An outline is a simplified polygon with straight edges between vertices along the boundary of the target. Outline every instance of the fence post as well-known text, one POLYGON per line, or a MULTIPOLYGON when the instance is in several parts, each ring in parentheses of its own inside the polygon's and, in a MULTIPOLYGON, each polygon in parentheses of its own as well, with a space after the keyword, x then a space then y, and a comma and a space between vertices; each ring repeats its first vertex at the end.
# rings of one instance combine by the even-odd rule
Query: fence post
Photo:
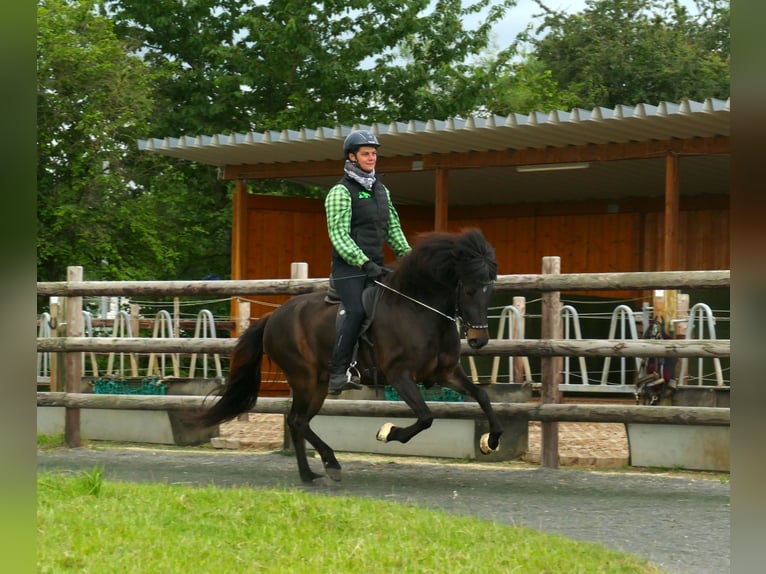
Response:
MULTIPOLYGON (((551 404, 560 403, 559 378, 561 371, 562 357, 547 357, 541 358, 541 377, 542 381, 541 402, 545 404, 551 404)), ((560 292, 543 292, 542 297, 542 316, 541 339, 556 339, 561 338, 560 292)), ((559 467, 559 432, 558 421, 542 421, 541 426, 541 467, 555 469, 559 467)), ((560 274, 560 257, 554 256, 543 257, 542 268, 542 274, 560 274)))
MULTIPOLYGON (((526 382, 524 365, 525 357, 514 356, 513 361, 513 382, 522 383, 526 382)), ((525 324, 526 320, 526 298, 522 296, 514 296, 512 300, 513 302, 513 306, 519 310, 519 314, 521 318, 521 322, 524 327, 522 332, 526 332, 525 324)), ((513 339, 517 341, 520 337, 521 326, 518 323, 514 322, 513 327, 513 339)))
POLYGON ((308 279, 308 263, 304 262, 291 262, 291 279, 308 279))
MULTIPOLYGON (((57 296, 50 297, 51 332, 51 336, 56 337, 65 336, 65 306, 66 298, 61 299, 57 296)), ((50 391, 54 392, 61 391, 64 386, 63 379, 65 353, 56 352, 51 354, 50 367, 50 391)))
MULTIPOLYGON (((80 393, 82 378, 82 352, 71 352, 66 354, 64 361, 65 367, 64 379, 65 383, 65 392, 70 393, 80 393)), ((66 337, 82 337, 83 331, 82 297, 74 297, 68 296, 66 302, 66 337)), ((65 442, 69 448, 81 447, 80 409, 66 407, 65 412, 65 442)), ((69 266, 67 270, 67 282, 79 282, 83 280, 83 268, 79 266, 69 266)))
POLYGON ((250 326, 250 316, 251 310, 250 301, 238 300, 236 326, 236 335, 239 336, 250 326))
MULTIPOLYGON (((136 304, 130 304, 130 318, 131 328, 130 330, 134 337, 140 337, 140 329, 139 325, 140 313, 140 305, 136 304)), ((139 358, 137 354, 131 354, 130 359, 132 376, 137 378, 139 375, 139 358)))

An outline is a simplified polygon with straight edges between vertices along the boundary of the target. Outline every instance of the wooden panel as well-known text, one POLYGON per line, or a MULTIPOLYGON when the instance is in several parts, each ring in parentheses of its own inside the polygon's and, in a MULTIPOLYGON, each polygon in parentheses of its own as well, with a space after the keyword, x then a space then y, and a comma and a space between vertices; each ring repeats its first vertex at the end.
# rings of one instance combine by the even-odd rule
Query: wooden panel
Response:
MULTIPOLYGON (((619 202, 619 213, 611 213, 607 202, 576 202, 565 204, 525 204, 521 206, 498 206, 450 211, 448 230, 458 231, 467 227, 479 227, 496 249, 500 274, 538 274, 543 256, 561 256, 562 273, 644 271, 659 271, 662 264, 664 217, 662 199, 656 199, 619 202)), ((250 196, 247 216, 246 278, 288 278, 292 261, 308 262, 310 277, 325 277, 329 274, 331 248, 327 233, 322 200, 250 196)), ((728 197, 682 199, 679 227, 680 249, 678 267, 682 270, 730 269, 728 197)), ((429 207, 401 206, 399 210, 403 228, 411 243, 416 241, 418 233, 433 230, 433 212, 429 207)), ((387 260, 394 256, 387 250, 387 260)))
MULTIPOLYGON (((500 274, 536 274, 540 272, 542 257, 554 255, 561 257, 561 273, 658 271, 662 262, 664 219, 662 199, 620 201, 618 213, 610 213, 606 203, 585 202, 491 206, 449 211, 448 231, 457 231, 469 227, 479 227, 495 248, 500 274)), ((329 274, 331 249, 327 231, 322 200, 256 196, 248 196, 247 215, 247 235, 243 279, 290 278, 290 263, 297 261, 309 263, 309 277, 325 277, 329 274)), ((730 269, 728 196, 707 198, 682 198, 679 228, 679 270, 730 269)), ((415 243, 419 233, 433 230, 434 218, 433 209, 425 207, 403 206, 398 208, 404 231, 411 243, 415 243)), ((264 359, 262 396, 288 396, 290 391, 277 367, 264 359)), ((258 318, 285 301, 287 297, 259 296, 251 299, 251 315, 258 318)), ((643 292, 594 292, 587 295, 626 298, 641 298, 643 292)), ((393 254, 387 249, 387 260, 393 259, 393 254)))

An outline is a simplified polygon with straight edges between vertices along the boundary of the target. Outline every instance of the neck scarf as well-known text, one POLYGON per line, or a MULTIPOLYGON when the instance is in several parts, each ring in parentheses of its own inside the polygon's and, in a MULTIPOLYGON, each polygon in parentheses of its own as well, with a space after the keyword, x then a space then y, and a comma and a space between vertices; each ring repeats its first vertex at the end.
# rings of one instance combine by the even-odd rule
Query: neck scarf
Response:
POLYGON ((345 173, 352 179, 359 183, 363 187, 367 190, 371 190, 376 178, 374 169, 372 172, 367 172, 363 170, 356 164, 347 159, 344 168, 345 173))

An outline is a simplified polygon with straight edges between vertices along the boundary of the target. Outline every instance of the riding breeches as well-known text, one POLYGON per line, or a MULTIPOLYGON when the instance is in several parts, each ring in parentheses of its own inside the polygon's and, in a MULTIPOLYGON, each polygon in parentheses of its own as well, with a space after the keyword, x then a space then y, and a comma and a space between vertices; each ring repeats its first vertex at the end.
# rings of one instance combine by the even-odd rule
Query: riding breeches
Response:
POLYGON ((341 300, 342 308, 339 312, 343 314, 339 320, 333 352, 329 365, 330 371, 333 372, 346 369, 350 364, 354 349, 365 314, 362 304, 362 295, 367 279, 365 275, 346 277, 333 277, 333 285, 341 300))

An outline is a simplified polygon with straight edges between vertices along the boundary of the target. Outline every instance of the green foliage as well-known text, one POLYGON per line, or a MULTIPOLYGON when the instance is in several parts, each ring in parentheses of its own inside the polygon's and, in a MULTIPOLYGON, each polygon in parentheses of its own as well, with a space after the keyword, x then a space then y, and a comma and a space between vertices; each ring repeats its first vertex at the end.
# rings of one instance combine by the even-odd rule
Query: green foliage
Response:
POLYGON ((527 114, 536 111, 568 110, 576 106, 579 100, 575 94, 561 89, 553 77, 552 71, 548 69, 532 53, 510 60, 493 72, 494 81, 485 94, 485 106, 489 112, 506 116, 513 113, 527 114))
POLYGON ((316 3, 284 0, 256 3, 240 0, 199 0, 195 2, 119 0, 108 3, 123 34, 162 75, 157 83, 157 95, 166 104, 159 110, 164 134, 220 133, 290 129, 382 121, 440 118, 467 113, 478 106, 481 95, 469 58, 488 46, 491 27, 516 0, 491 3, 483 0, 466 4, 458 0, 417 1, 381 0, 373 3, 351 0, 316 3), (464 28, 463 17, 488 9, 485 20, 475 29, 464 28))
POLYGON ((88 280, 107 279, 111 280, 200 278, 212 272, 223 276, 229 272, 230 247, 231 191, 229 184, 217 180, 214 168, 154 157, 138 150, 136 140, 148 136, 158 111, 154 87, 165 68, 152 69, 115 34, 113 22, 96 11, 97 0, 41 0, 38 4, 38 186, 37 198, 38 230, 38 281, 64 280, 68 265, 83 265, 88 280))
POLYGON ((225 488, 156 484, 133 484, 51 474, 38 475, 37 502, 37 564, 39 572, 248 572, 336 573, 445 572, 657 573, 657 569, 641 560, 594 544, 541 533, 526 528, 503 525, 411 506, 357 498, 313 494, 294 490, 271 490, 237 487, 225 488), (97 494, 88 490, 88 483, 100 484, 97 494), (395 525, 396 537, 386 525, 395 525))
POLYGON ((729 19, 729 0, 697 0, 698 14, 694 16, 676 0, 588 0, 584 11, 570 15, 547 8, 541 0, 535 0, 545 12, 535 38, 530 33, 526 37, 544 68, 551 70, 553 81, 563 89, 576 94, 580 108, 647 102, 676 101, 686 98, 702 100, 709 97, 726 98, 730 92, 728 23, 729 19))
POLYGON ((110 21, 94 14, 92 0, 71 3, 60 0, 42 0, 38 5, 37 109, 38 113, 38 275, 40 279, 62 279, 67 265, 92 264, 115 259, 119 252, 119 237, 115 237, 116 224, 128 209, 134 192, 129 185, 131 157, 135 148, 135 135, 145 128, 151 105, 147 82, 149 72, 138 58, 127 55, 113 33, 110 21))

